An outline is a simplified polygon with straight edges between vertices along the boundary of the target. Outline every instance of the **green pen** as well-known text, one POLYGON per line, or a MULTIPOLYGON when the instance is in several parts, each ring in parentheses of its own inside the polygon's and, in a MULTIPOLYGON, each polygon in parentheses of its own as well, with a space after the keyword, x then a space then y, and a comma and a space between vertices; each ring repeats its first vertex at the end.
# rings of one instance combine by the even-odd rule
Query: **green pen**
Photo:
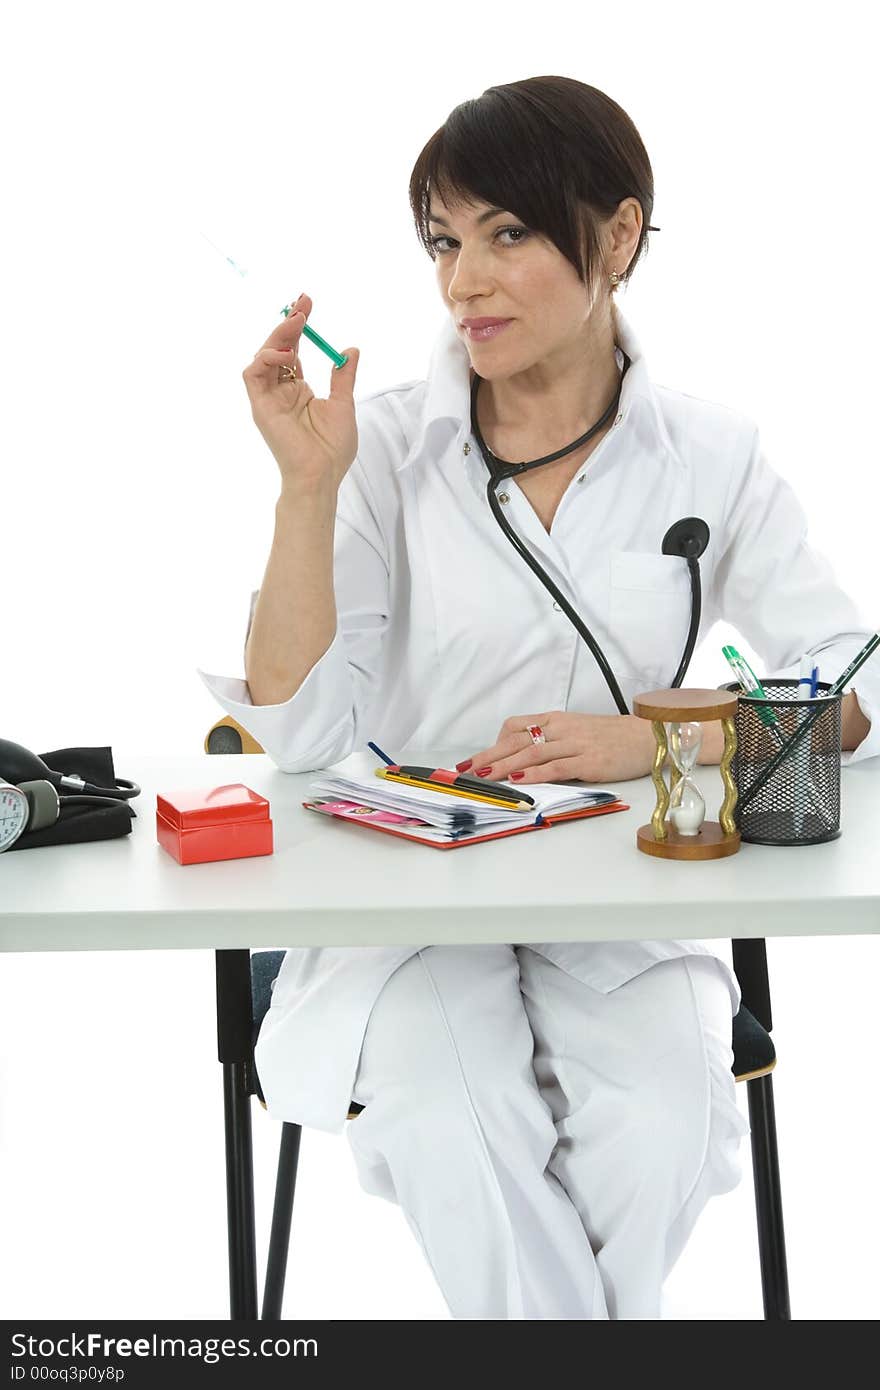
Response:
MULTIPOLYGON (((764 700, 768 698, 764 689, 749 665, 732 644, 721 649, 746 694, 760 700, 764 700)), ((777 766, 789 744, 797 735, 788 743, 774 711, 768 706, 756 704, 757 711, 760 719, 767 727, 771 728, 779 750, 769 766, 773 767, 777 766)), ((813 783, 809 780, 808 794, 812 805, 821 820, 825 821, 824 811, 813 783)), ((751 793, 747 796, 738 797, 738 807, 740 815, 745 800, 751 799, 751 793)), ((802 776, 804 771, 801 767, 797 774, 802 776)), ((759 778, 755 786, 764 779, 759 778)))
MULTIPOLYGON (((762 700, 767 699, 766 693, 751 668, 745 660, 732 645, 727 645, 722 648, 722 652, 745 692, 762 700)), ((757 709, 759 717, 764 724, 769 727, 778 726, 778 719, 771 707, 758 705, 757 709)))
MULTIPOLYGON (((348 360, 347 355, 341 355, 337 352, 318 334, 305 322, 303 326, 303 334, 330 358, 334 363, 337 369, 343 366, 348 360)), ((282 315, 288 317, 291 311, 291 305, 287 304, 281 311, 282 315)))

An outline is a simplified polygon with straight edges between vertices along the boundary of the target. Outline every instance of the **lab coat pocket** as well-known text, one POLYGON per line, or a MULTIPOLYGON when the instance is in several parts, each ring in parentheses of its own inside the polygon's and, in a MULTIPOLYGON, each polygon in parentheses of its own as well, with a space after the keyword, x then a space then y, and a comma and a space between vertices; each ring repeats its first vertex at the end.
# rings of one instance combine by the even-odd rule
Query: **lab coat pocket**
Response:
POLYGON ((609 608, 610 630, 618 656, 619 670, 630 678, 645 682, 645 690, 670 686, 678 667, 687 637, 691 614, 691 583, 687 562, 683 557, 651 552, 612 549, 610 553, 609 608))

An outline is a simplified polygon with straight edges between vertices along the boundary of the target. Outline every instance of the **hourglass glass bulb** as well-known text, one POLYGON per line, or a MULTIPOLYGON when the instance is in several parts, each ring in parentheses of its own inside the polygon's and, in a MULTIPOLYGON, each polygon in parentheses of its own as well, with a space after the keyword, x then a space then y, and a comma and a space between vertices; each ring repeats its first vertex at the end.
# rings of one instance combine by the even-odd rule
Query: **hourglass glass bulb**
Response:
POLYGON ((683 722, 673 721, 666 724, 669 751, 678 770, 683 773, 690 771, 696 764, 702 741, 702 723, 691 721, 683 722))
POLYGON ((669 818, 677 831, 683 835, 698 835, 705 819, 705 801, 696 785, 685 775, 678 784, 670 804, 669 818))
POLYGON ((705 818, 705 802, 699 790, 691 779, 691 774, 696 763, 702 740, 702 725, 695 721, 671 721, 668 725, 668 744, 674 763, 680 774, 670 800, 669 819, 680 834, 690 836, 699 834, 705 818))

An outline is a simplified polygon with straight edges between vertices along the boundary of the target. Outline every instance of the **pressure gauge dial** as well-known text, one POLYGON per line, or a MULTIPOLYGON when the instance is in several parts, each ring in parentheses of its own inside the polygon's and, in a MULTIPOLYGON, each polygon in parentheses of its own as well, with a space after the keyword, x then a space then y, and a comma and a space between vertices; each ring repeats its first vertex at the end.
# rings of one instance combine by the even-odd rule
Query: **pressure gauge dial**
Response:
POLYGON ((0 853, 9 848, 27 827, 30 811, 28 798, 21 788, 0 778, 0 853))

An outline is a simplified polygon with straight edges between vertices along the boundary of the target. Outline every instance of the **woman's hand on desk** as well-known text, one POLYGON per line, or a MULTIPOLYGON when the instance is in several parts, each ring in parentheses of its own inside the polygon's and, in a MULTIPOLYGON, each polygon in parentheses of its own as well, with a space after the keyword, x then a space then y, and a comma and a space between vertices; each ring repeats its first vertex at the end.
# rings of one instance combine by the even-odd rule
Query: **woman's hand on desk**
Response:
POLYGON ((580 780, 595 785, 641 777, 651 772, 655 746, 651 723, 632 715, 595 715, 555 711, 512 716, 504 722, 494 745, 475 754, 467 767, 459 763, 457 769, 496 780, 510 779, 519 784, 580 780), (526 726, 536 724, 542 727, 546 741, 542 744, 533 744, 526 726))

